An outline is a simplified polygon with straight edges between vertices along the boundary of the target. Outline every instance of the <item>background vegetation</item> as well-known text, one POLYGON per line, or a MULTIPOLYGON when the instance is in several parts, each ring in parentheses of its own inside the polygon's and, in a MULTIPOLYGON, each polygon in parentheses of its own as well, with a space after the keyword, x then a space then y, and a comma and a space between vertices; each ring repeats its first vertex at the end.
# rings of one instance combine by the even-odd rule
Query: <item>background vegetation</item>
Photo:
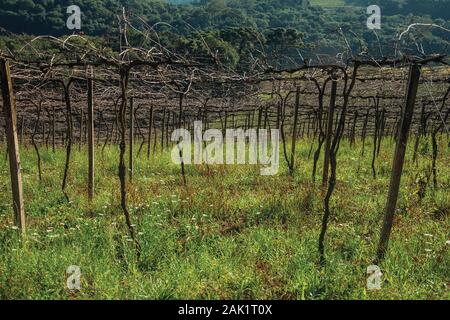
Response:
MULTIPOLYGON (((107 0, 103 1, 79 0, 75 3, 80 6, 82 11, 82 32, 91 36, 100 36, 111 40, 116 32, 116 15, 121 13, 121 8, 126 7, 133 15, 141 17, 145 23, 152 25, 159 23, 155 28, 158 33, 158 39, 165 47, 182 52, 196 55, 203 54, 207 51, 206 45, 223 55, 229 66, 244 66, 247 62, 250 50, 254 47, 260 45, 269 57, 282 54, 297 62, 310 56, 320 53, 335 55, 347 46, 347 41, 356 52, 369 52, 376 56, 389 55, 392 51, 399 32, 414 22, 433 23, 449 27, 449 0, 380 0, 376 1, 360 0, 321 1, 317 0, 208 0, 193 1, 183 0, 167 2, 159 0, 107 0), (366 27, 367 14, 366 9, 369 2, 373 4, 378 3, 382 8, 382 29, 375 33, 366 27)), ((66 27, 66 8, 75 2, 71 0, 5 0, 0 7, 0 27, 15 33, 63 35, 72 33, 66 27)), ((417 49, 411 40, 420 42, 427 53, 448 51, 448 34, 441 30, 424 28, 410 40, 411 48, 417 49)), ((10 49, 14 47, 11 38, 0 40, 0 44, 10 49)), ((290 64, 285 61, 281 64, 290 64)))

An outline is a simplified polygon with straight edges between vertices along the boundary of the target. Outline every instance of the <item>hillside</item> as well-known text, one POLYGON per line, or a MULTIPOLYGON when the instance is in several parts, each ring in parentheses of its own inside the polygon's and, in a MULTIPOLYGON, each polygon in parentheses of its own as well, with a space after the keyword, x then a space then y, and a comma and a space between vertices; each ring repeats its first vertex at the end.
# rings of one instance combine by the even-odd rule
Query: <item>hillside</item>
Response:
MULTIPOLYGON (((265 52, 281 51, 292 59, 308 56, 312 52, 334 55, 346 50, 349 44, 355 52, 368 52, 379 55, 381 50, 386 56, 392 51, 397 35, 410 24, 415 22, 432 23, 448 27, 449 12, 447 8, 449 0, 420 1, 414 0, 376 0, 382 8, 382 29, 375 33, 367 28, 366 23, 368 16, 366 12, 367 0, 337 0, 331 1, 311 0, 201 0, 193 2, 189 0, 171 0, 167 2, 159 0, 109 0, 105 1, 81 0, 77 2, 82 11, 82 33, 92 36, 108 36, 116 31, 116 16, 124 6, 133 17, 139 16, 149 25, 161 22, 167 23, 158 27, 159 41, 170 48, 184 52, 199 53, 205 52, 199 37, 210 39, 208 43, 226 56, 230 65, 236 65, 241 58, 250 48, 246 48, 246 43, 254 39, 256 33, 261 33, 260 39, 269 50, 265 52)), ((40 1, 26 0, 9 0, 0 7, 0 27, 15 33, 63 35, 73 33, 66 26, 66 8, 72 4, 71 0, 40 1)), ((416 51, 415 41, 419 42, 426 53, 447 51, 448 34, 438 29, 426 28, 418 32, 414 37, 406 38, 405 47, 416 51)))

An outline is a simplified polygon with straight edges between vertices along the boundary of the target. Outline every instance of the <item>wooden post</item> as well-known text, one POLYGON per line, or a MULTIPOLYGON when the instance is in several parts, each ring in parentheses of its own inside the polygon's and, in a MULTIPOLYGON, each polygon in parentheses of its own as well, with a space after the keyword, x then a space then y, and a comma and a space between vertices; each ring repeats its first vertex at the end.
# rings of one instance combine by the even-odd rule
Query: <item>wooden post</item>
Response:
POLYGON ((88 197, 90 201, 93 199, 94 193, 94 168, 95 170, 94 163, 94 97, 93 90, 94 92, 93 79, 93 71, 91 68, 88 75, 88 105, 87 116, 88 124, 87 122, 88 140, 88 160, 89 164, 88 177, 88 197))
POLYGON ((13 199, 13 207, 15 215, 15 224, 21 231, 23 235, 25 232, 25 217, 23 197, 22 180, 20 162, 19 146, 17 132, 17 120, 16 109, 13 91, 13 87, 10 72, 9 61, 0 58, 1 87, 3 102, 3 111, 5 119, 6 128, 7 144, 9 159, 11 180, 13 199))
POLYGON ((134 178, 133 177, 134 166, 133 159, 133 154, 134 134, 134 104, 133 97, 130 97, 130 109, 129 130, 129 146, 130 144, 129 153, 129 171, 130 179, 134 178))
POLYGON ((378 247, 377 252, 377 262, 381 261, 384 257, 387 250, 388 244, 393 222, 398 196, 402 172, 407 144, 409 131, 413 114, 420 76, 420 66, 416 64, 412 64, 410 67, 405 106, 402 116, 397 139, 389 190, 387 201, 385 209, 385 214, 378 247))
POLYGON ((330 151, 332 138, 333 126, 333 121, 335 105, 337 88, 337 81, 332 80, 332 84, 330 102, 328 113, 327 122, 326 143, 325 141, 324 159, 323 170, 322 185, 325 186, 327 182, 328 177, 328 173, 330 158, 330 151))

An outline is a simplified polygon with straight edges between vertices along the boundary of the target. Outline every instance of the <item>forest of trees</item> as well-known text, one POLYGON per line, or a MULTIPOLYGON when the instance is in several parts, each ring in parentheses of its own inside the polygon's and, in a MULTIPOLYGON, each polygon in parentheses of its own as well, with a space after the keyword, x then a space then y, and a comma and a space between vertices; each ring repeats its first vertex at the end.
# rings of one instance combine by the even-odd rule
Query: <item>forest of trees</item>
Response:
MULTIPOLYGON (((448 0, 377 0, 347 0, 347 6, 327 10, 309 0, 172 0, 167 2, 159 0, 77 0, 82 12, 82 33, 91 36, 102 36, 107 39, 109 35, 115 34, 116 22, 122 7, 127 8, 133 15, 141 17, 149 26, 163 21, 157 28, 159 39, 166 46, 184 53, 202 54, 211 48, 220 53, 230 66, 235 66, 244 61, 249 51, 256 45, 261 45, 269 57, 281 53, 294 59, 306 58, 309 52, 335 54, 344 46, 341 34, 345 34, 350 45, 359 52, 375 52, 392 50, 392 42, 397 34, 412 22, 436 23, 448 27, 448 0), (364 7, 370 2, 379 4, 382 8, 382 29, 375 33, 366 27, 367 14, 364 7), (205 48, 205 41, 210 48, 205 48)), ((0 27, 14 33, 63 35, 73 33, 66 28, 67 7, 73 4, 73 0, 3 0, 0 9, 0 27)), ((429 53, 445 50, 447 43, 443 31, 426 29, 422 32, 418 40, 429 53)), ((0 40, 0 45, 6 45, 11 44, 12 39, 0 40)))

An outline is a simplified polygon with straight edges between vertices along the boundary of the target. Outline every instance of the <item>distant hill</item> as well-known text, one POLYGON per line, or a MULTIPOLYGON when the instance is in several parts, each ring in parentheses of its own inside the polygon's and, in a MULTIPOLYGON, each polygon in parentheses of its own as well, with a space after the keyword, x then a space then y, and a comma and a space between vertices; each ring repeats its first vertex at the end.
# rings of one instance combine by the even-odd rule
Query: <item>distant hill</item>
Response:
MULTIPOLYGON (((117 21, 116 16, 124 7, 130 12, 130 16, 140 16, 149 26, 163 21, 158 30, 162 34, 158 41, 164 41, 170 48, 188 51, 202 51, 205 37, 222 51, 226 51, 230 61, 237 62, 255 43, 255 32, 261 33, 263 42, 272 51, 278 51, 298 59, 311 52, 322 52, 335 55, 345 50, 350 45, 356 52, 371 52, 380 53, 380 49, 385 53, 391 51, 397 35, 409 25, 417 22, 438 24, 449 28, 450 0, 276 0, 118 0, 76 0, 82 11, 82 32, 91 36, 108 36, 117 34, 117 21), (367 4, 378 4, 382 7, 382 28, 375 33, 367 28, 366 23, 368 16, 366 10, 367 4), (171 24, 171 28, 163 27, 171 24), (199 40, 200 34, 204 39, 199 40)), ((73 33, 66 28, 67 7, 73 4, 74 0, 7 0, 0 5, 0 27, 15 33, 63 35, 73 33)), ((441 30, 425 28, 413 39, 419 42, 427 53, 448 51, 449 34, 441 30)), ((417 47, 412 41, 410 46, 414 51, 417 47)))

